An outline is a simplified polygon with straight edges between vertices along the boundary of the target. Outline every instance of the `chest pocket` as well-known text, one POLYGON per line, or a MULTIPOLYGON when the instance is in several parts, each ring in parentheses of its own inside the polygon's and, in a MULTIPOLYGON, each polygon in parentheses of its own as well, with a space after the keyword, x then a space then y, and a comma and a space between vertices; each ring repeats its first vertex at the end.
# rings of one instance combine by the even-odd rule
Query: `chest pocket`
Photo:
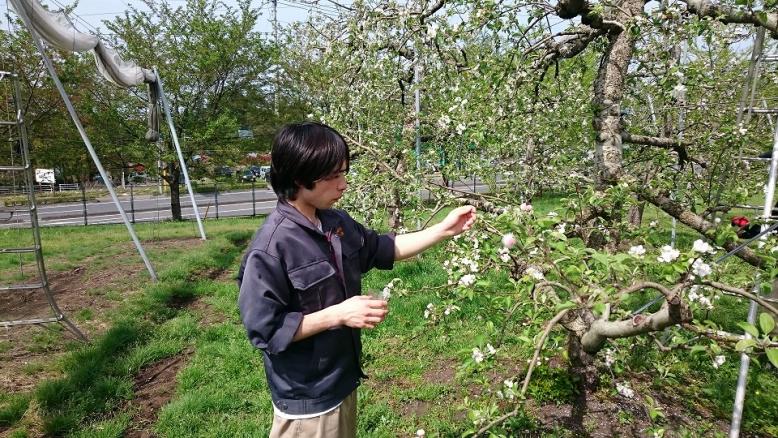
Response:
POLYGON ((289 279, 298 296, 301 308, 304 314, 308 314, 322 309, 324 301, 323 293, 326 285, 330 283, 328 280, 335 277, 336 271, 329 262, 325 260, 321 260, 299 268, 289 272, 289 279))

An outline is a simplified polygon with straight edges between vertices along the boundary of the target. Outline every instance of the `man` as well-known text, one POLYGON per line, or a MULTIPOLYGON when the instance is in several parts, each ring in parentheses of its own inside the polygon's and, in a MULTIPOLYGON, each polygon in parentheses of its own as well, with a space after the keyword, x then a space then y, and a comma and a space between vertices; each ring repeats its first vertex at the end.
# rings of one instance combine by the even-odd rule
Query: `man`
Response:
POLYGON ((384 320, 388 311, 387 302, 361 294, 361 275, 372 268, 391 269, 394 261, 410 258, 444 239, 470 229, 475 219, 475 208, 468 206, 455 209, 442 222, 419 232, 396 236, 392 234, 380 235, 356 222, 345 212, 331 208, 341 197, 347 188, 346 175, 349 169, 349 150, 343 138, 333 129, 320 123, 306 122, 284 126, 277 134, 272 145, 270 179, 273 188, 279 199, 276 209, 269 215, 256 234, 243 259, 238 278, 240 288, 239 305, 242 319, 251 343, 262 351, 265 369, 274 407, 274 419, 270 437, 354 437, 356 433, 356 389, 364 375, 360 366, 361 344, 361 329, 371 329, 384 320))

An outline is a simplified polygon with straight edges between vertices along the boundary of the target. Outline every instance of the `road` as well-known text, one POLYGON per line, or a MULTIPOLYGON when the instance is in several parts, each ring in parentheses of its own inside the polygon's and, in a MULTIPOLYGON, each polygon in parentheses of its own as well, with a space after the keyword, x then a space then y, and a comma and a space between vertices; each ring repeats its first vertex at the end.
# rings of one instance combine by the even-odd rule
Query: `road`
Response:
MULTIPOLYGON (((267 214, 275 207, 277 198, 271 189, 255 189, 253 196, 251 190, 221 192, 217 194, 195 194, 195 198, 201 218, 248 216, 255 214, 267 214)), ((124 195, 119 197, 123 208, 128 217, 135 222, 151 222, 171 219, 169 196, 138 196, 131 200, 129 195, 124 195)), ((40 226, 84 225, 84 205, 80 202, 38 206, 38 218, 40 226)), ((122 223, 121 216, 109 196, 98 200, 86 202, 87 224, 122 223)), ((29 212, 20 210, 14 211, 14 207, 5 207, 0 212, 0 228, 14 228, 29 227, 29 212)), ((188 193, 184 190, 180 196, 183 219, 194 219, 194 212, 188 193)), ((457 190, 472 192, 474 187, 473 182, 465 183, 461 182, 454 185, 457 190)), ((481 193, 488 191, 488 186, 476 180, 475 191, 481 193)), ((427 192, 423 191, 422 196, 428 196, 427 192)))

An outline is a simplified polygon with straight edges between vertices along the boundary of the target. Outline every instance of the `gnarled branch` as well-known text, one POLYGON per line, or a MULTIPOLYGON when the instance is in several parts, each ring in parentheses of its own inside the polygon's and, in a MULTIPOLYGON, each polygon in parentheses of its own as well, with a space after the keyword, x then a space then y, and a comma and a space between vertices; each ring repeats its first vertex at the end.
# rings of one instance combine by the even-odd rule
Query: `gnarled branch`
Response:
MULTIPOLYGON (((715 225, 700 216, 690 211, 685 206, 663 194, 653 193, 647 190, 637 192, 639 199, 645 200, 659 208, 665 212, 709 239, 715 242, 715 225)), ((752 266, 760 268, 766 268, 765 261, 750 248, 744 248, 734 254, 739 258, 752 266)), ((738 247, 737 242, 727 242, 723 246, 728 252, 738 247)))
POLYGON ((682 0, 687 4, 688 10, 696 14, 701 17, 710 17, 718 20, 726 24, 731 23, 752 24, 756 26, 760 26, 770 31, 772 38, 778 38, 778 14, 773 12, 761 11, 756 11, 749 9, 741 8, 719 3, 715 3, 710 0, 682 0))

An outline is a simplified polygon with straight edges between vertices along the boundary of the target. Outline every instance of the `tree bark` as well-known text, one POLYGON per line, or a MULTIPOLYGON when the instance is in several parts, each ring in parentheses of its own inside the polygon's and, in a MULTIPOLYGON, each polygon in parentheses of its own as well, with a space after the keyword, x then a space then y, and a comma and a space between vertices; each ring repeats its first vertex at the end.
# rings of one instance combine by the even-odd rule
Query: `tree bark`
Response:
MULTIPOLYGON (((621 32, 615 35, 609 35, 610 42, 602 59, 595 84, 595 95, 593 103, 595 113, 593 124, 596 135, 596 154, 598 165, 598 187, 603 188, 616 183, 622 175, 621 103, 623 98, 627 69, 633 53, 635 39, 630 32, 621 32)), ((636 2, 632 1, 626 5, 636 2)))
POLYGON ((631 205, 628 214, 628 220, 630 225, 634 227, 639 227, 642 223, 642 219, 644 211, 645 206, 645 202, 638 202, 637 204, 631 205))
MULTIPOLYGON (((667 195, 653 193, 646 191, 638 193, 638 196, 643 199, 658 207, 684 224, 690 227, 709 239, 715 242, 715 226, 701 216, 694 213, 687 209, 680 203, 671 199, 667 195)), ((734 254, 739 258, 757 268, 766 268, 765 261, 751 249, 747 247, 734 254)), ((737 241, 726 242, 722 246, 729 252, 739 245, 737 241)))
POLYGON ((168 183, 170 190, 170 197, 171 213, 172 219, 178 221, 183 220, 181 212, 179 183, 180 179, 180 170, 174 162, 168 162, 167 165, 168 172, 164 179, 168 183))
MULTIPOLYGON (((389 213, 388 225, 391 230, 397 231, 403 225, 402 208, 402 195, 399 188, 396 184, 392 191, 392 204, 388 207, 389 213)), ((398 155, 397 157, 398 161, 394 171, 401 176, 406 173, 405 165, 405 161, 403 157, 398 155)))

